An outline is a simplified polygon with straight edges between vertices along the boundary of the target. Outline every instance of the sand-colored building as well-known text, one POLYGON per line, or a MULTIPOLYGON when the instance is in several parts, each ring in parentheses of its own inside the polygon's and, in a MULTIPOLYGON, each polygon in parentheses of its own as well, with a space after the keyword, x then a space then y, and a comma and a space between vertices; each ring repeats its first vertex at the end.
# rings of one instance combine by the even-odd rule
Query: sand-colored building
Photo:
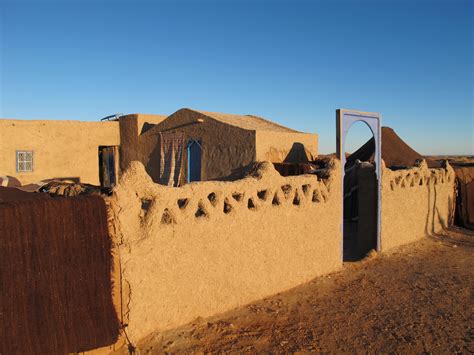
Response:
POLYGON ((124 169, 134 160, 142 162, 153 181, 168 185, 180 185, 192 181, 220 180, 231 179, 241 176, 241 172, 253 161, 290 162, 305 162, 316 158, 318 153, 318 138, 316 134, 302 133, 253 115, 238 115, 200 111, 184 108, 157 123, 148 121, 141 115, 128 115, 120 118, 121 140, 121 168, 124 169))
POLYGON ((99 185, 101 181, 100 174, 100 169, 102 162, 99 158, 102 150, 116 150, 120 143, 120 134, 117 122, 92 122, 41 120, 13 120, 1 119, 0 124, 0 175, 14 176, 23 184, 36 183, 45 179, 70 179, 81 182, 99 185))
POLYGON ((126 169, 131 161, 137 160, 144 164, 148 173, 155 182, 170 185, 181 185, 190 181, 230 179, 241 176, 241 172, 252 162, 265 160, 275 162, 303 162, 314 159, 318 155, 317 135, 299 132, 256 116, 224 114, 185 109, 181 109, 167 117, 163 115, 133 114, 122 116, 114 121, 94 122, 41 120, 41 121, 12 120, 0 119, 0 176, 8 175, 18 178, 22 184, 36 183, 46 179, 71 179, 85 183, 108 186, 115 184, 121 170, 126 169))

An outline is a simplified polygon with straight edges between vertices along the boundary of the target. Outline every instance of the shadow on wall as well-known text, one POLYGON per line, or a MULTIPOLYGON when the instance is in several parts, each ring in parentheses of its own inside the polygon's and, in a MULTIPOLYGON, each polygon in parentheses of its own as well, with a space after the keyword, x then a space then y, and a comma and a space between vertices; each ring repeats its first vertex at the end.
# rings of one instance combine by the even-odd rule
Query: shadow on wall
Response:
POLYGON ((138 134, 142 135, 143 134, 155 126, 156 126, 156 124, 152 124, 152 123, 145 122, 143 125, 141 132, 138 134))
MULTIPOLYGON (((432 236, 437 234, 436 225, 439 224, 443 228, 448 228, 451 220, 452 219, 451 215, 453 210, 452 206, 453 200, 453 196, 448 195, 448 211, 447 220, 444 218, 438 208, 438 180, 436 179, 432 186, 429 182, 424 185, 428 192, 427 207, 428 211, 426 221, 425 231, 428 236, 432 236)), ((445 163, 441 167, 446 168, 445 163)))
POLYGON ((248 165, 236 168, 232 170, 231 174, 227 175, 227 176, 216 179, 214 180, 217 181, 234 181, 242 179, 250 173, 255 166, 255 162, 253 162, 249 164, 248 165))
POLYGON ((145 166, 146 171, 155 183, 159 183, 160 179, 160 170, 161 148, 161 143, 159 139, 157 139, 157 144, 155 144, 154 148, 150 154, 148 158, 148 160, 145 166))
POLYGON ((298 142, 294 142, 292 146, 286 157, 283 162, 286 163, 308 163, 309 161, 304 144, 298 142))
MULTIPOLYGON (((304 144, 297 142, 292 145, 290 150, 285 158, 282 162, 289 165, 294 164, 299 164, 308 163, 310 160, 307 155, 307 153, 304 144)), ((243 178, 248 175, 251 170, 255 167, 255 162, 254 162, 244 166, 234 169, 230 175, 215 180, 218 181, 235 181, 243 178)), ((277 164, 280 162, 272 162, 277 164)), ((298 174, 292 174, 295 175, 300 175, 298 174)))
POLYGON ((453 219, 454 205, 453 207, 454 200, 454 196, 448 195, 448 212, 447 219, 443 217, 443 215, 438 207, 438 193, 436 183, 432 188, 433 193, 431 193, 429 185, 425 187, 428 189, 428 211, 426 223, 426 234, 429 236, 438 235, 436 226, 439 225, 444 229, 448 228, 453 225, 453 219), (433 197, 430 196, 433 194, 433 197), (430 200, 433 199, 433 201, 430 200))

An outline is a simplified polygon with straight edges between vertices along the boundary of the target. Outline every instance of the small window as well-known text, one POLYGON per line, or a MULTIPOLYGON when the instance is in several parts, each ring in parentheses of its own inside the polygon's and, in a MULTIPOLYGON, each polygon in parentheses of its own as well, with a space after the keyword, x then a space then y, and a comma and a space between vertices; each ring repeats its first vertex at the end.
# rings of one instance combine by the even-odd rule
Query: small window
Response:
POLYGON ((33 170, 33 151, 18 151, 16 152, 17 172, 32 172, 33 170))

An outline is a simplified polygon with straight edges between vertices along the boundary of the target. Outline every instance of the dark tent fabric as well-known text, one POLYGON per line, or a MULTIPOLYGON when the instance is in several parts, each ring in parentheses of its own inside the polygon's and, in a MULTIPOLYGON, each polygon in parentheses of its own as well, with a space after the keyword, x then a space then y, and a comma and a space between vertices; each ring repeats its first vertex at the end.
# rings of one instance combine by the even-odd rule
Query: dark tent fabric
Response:
POLYGON ((453 166, 456 173, 458 191, 456 213, 456 224, 467 229, 474 230, 474 163, 470 166, 453 166))
MULTIPOLYGON (((425 158, 420 154, 414 150, 398 136, 392 128, 388 127, 381 127, 382 139, 382 150, 381 155, 387 167, 403 167, 414 166, 417 160, 425 159, 430 168, 440 167, 440 163, 425 158)), ((347 161, 346 166, 351 166, 356 160, 365 161, 373 161, 375 149, 375 141, 373 137, 360 148, 349 156, 346 161, 347 161)))
POLYGON ((119 325, 112 301, 111 269, 112 265, 111 242, 108 234, 105 202, 100 196, 83 196, 71 198, 56 197, 40 198, 40 194, 29 193, 29 198, 4 200, 0 206, 0 354, 64 354, 84 351, 113 344, 118 337, 119 325))

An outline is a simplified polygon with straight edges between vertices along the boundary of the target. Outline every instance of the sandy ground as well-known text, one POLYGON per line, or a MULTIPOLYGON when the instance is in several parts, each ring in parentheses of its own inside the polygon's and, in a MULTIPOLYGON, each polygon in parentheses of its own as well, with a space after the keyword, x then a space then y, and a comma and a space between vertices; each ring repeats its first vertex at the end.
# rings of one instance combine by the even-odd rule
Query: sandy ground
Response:
POLYGON ((318 278, 309 283, 210 319, 198 319, 191 324, 169 332, 153 334, 138 345, 146 353, 211 351, 216 352, 286 352, 291 351, 342 352, 453 353, 474 353, 473 287, 474 283, 474 233, 454 230, 439 235, 434 239, 427 239, 398 249, 388 254, 370 256, 362 261, 346 263, 341 272, 318 278))

